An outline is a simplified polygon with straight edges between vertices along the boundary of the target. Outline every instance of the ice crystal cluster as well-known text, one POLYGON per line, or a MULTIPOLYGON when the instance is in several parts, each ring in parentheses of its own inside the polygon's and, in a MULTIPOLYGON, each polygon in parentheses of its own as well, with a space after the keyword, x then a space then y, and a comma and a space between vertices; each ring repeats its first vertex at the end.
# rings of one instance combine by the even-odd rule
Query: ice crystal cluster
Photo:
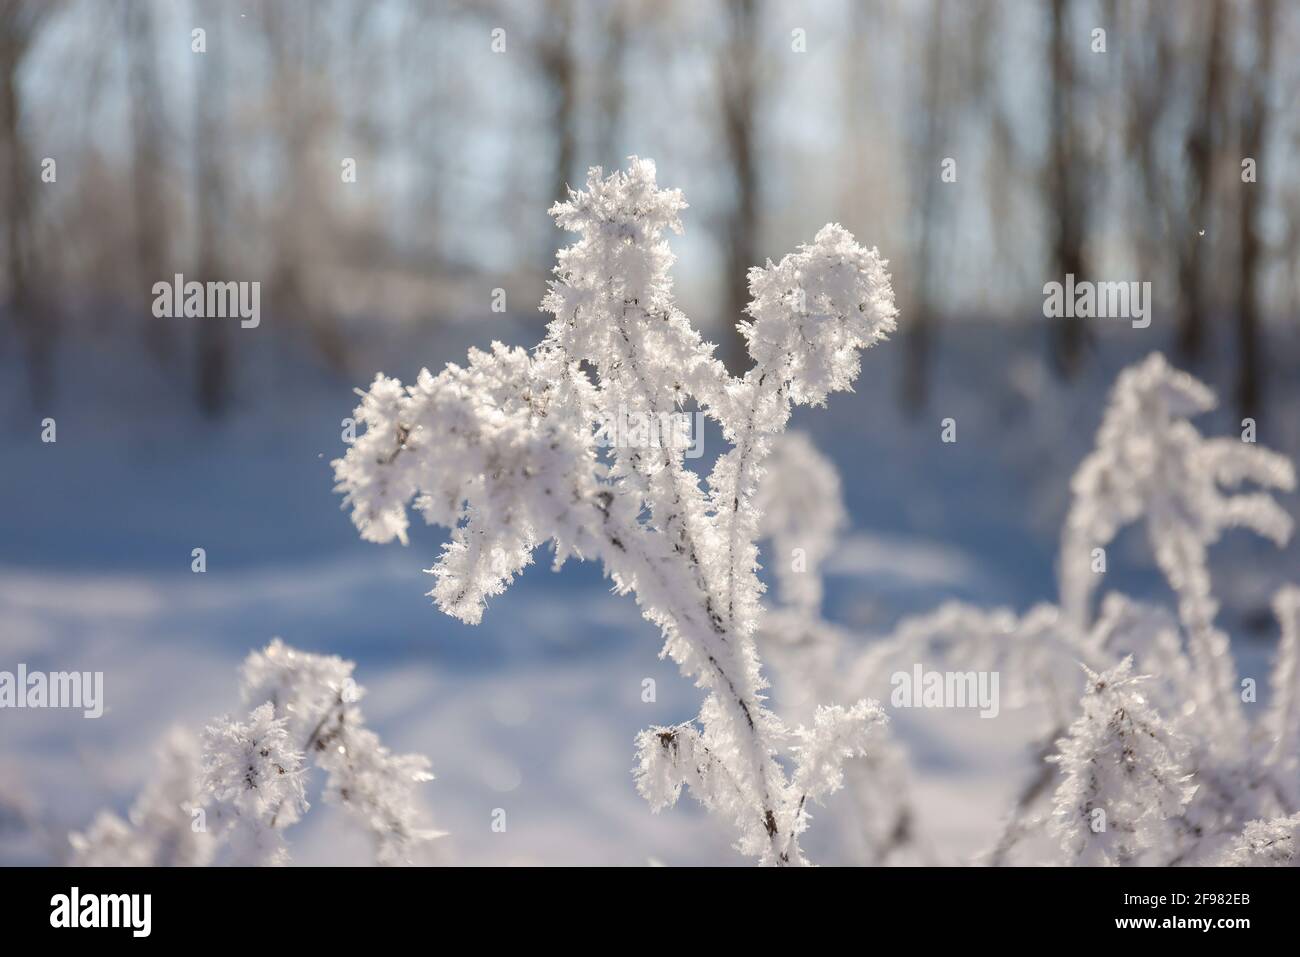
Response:
POLYGON ((196 866, 218 861, 240 865, 280 865, 290 860, 284 831, 310 809, 306 796, 310 765, 325 773, 324 799, 340 806, 372 838, 377 864, 408 863, 419 847, 439 834, 421 826, 416 786, 431 779, 428 760, 421 755, 394 755, 365 724, 358 703, 363 692, 351 676, 355 664, 337 657, 300 652, 276 639, 262 651, 251 653, 242 666, 242 694, 249 711, 246 718, 224 716, 206 727, 200 740, 183 730, 172 730, 159 751, 155 772, 125 819, 102 811, 86 831, 70 835, 73 865, 196 866))
MULTIPOLYGON (((814 603, 790 598, 764 621, 764 645, 792 686, 850 695, 876 692, 889 672, 922 661, 953 671, 998 671, 1008 706, 1033 706, 1045 717, 1036 737, 1037 763, 986 862, 1007 863, 1035 836, 1060 849, 1052 860, 1081 864, 1293 864, 1300 797, 1300 588, 1283 587, 1273 602, 1282 634, 1266 707, 1256 703, 1249 682, 1239 680, 1228 637, 1218 628, 1207 560, 1208 549, 1227 528, 1245 527, 1280 545, 1291 535, 1292 521, 1268 491, 1295 488, 1290 462, 1249 442, 1203 437, 1190 420, 1215 404, 1210 389, 1155 354, 1120 374, 1092 451, 1071 483, 1075 497, 1061 538, 1061 605, 1041 604, 1023 614, 956 603, 901 621, 892 634, 859 650, 844 632, 820 620, 814 603), (1125 526, 1142 524, 1156 562, 1177 600, 1175 611, 1112 593, 1105 595, 1094 616, 1093 599, 1105 568, 1096 556, 1125 526)), ((776 499, 797 493, 800 510, 778 505, 768 531, 776 545, 778 583, 790 543, 803 541, 821 555, 842 511, 814 451, 807 447, 798 455, 774 457, 764 497, 776 499), (807 531, 796 528, 802 512, 807 531)), ((905 759, 886 772, 890 787, 853 787, 859 806, 854 816, 864 863, 883 862, 880 822, 907 820, 905 759)), ((820 587, 781 587, 787 595, 820 595, 820 587)))
POLYGON ((559 225, 579 238, 561 252, 542 308, 552 316, 543 340, 531 351, 494 344, 435 375, 424 370, 410 386, 379 374, 363 397, 356 416, 366 429, 335 464, 336 478, 361 535, 376 542, 407 538, 408 504, 428 522, 448 527, 452 535, 434 569, 433 599, 441 610, 471 624, 480 621, 487 599, 503 590, 545 541, 553 544, 557 566, 570 557, 600 562, 620 593, 633 593, 645 617, 661 629, 665 651, 706 693, 698 717, 675 727, 648 729, 637 738, 636 784, 655 810, 673 803, 684 788, 735 828, 738 849, 769 864, 804 864, 798 837, 807 825, 808 805, 838 785, 842 760, 869 748, 870 733, 884 718, 873 702, 825 706, 805 728, 791 730, 764 704, 764 681, 755 647, 762 587, 756 573, 759 512, 754 496, 773 438, 785 430, 793 405, 821 405, 832 392, 847 389, 858 372, 858 354, 894 329, 895 309, 886 263, 837 224, 824 227, 810 244, 747 275, 752 299, 740 328, 754 365, 741 377, 730 375, 673 301, 667 232, 680 232, 681 193, 657 187, 653 162, 633 158, 625 172, 590 171, 585 188, 550 210, 559 225), (609 422, 655 421, 692 406, 716 422, 730 447, 703 480, 673 444, 630 444, 609 433, 609 422))

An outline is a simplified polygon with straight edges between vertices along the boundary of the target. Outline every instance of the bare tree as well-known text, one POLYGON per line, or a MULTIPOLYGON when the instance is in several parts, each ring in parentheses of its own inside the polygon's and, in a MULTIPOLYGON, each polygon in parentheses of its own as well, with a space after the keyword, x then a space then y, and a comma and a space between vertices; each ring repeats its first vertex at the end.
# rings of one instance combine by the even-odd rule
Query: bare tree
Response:
MULTIPOLYGON (((532 21, 523 29, 522 46, 531 56, 531 64, 548 108, 545 136, 551 154, 546 184, 546 201, 553 202, 564 201, 579 157, 580 116, 583 106, 579 84, 581 72, 580 45, 576 37, 575 0, 545 0, 533 13, 532 21)), ((520 21, 520 12, 529 10, 528 5, 513 5, 507 0, 471 0, 462 4, 465 15, 486 19, 495 26, 502 22, 515 23, 520 21)), ((537 250, 542 274, 548 275, 553 264, 552 234, 547 229, 537 250)))
MULTIPOLYGON (((1052 0, 1050 15, 1049 61, 1050 77, 1050 159, 1046 183, 1049 193, 1048 204, 1053 213, 1052 261, 1059 275, 1072 274, 1078 279, 1085 279, 1089 270, 1084 253, 1087 230, 1087 171, 1083 140, 1075 118, 1077 73, 1070 47, 1070 0, 1052 0)), ((1052 324, 1052 353, 1058 372, 1071 378, 1079 369, 1089 338, 1084 322, 1069 320, 1052 324)))
POLYGON ((1120 26, 1123 43, 1123 75, 1127 104, 1124 144, 1127 155, 1137 168, 1138 186, 1127 199, 1147 228, 1134 230, 1139 275, 1152 275, 1166 262, 1168 244, 1164 237, 1170 225, 1173 202, 1172 192, 1162 166, 1157 132, 1174 102, 1168 88, 1176 57, 1168 18, 1156 14, 1152 3, 1116 5, 1127 18, 1120 26), (1142 38, 1134 43, 1131 38, 1142 38))
MULTIPOLYGON (((337 369, 345 365, 346 351, 330 305, 311 293, 310 271, 327 237, 338 234, 331 217, 328 182, 319 163, 318 148, 334 116, 328 80, 331 45, 323 22, 340 11, 335 5, 280 1, 261 8, 261 23, 271 62, 270 113, 284 171, 284 183, 270 228, 275 241, 275 259, 270 298, 276 315, 305 325, 321 354, 337 369)), ((361 24, 355 16, 348 23, 353 36, 361 24)))
POLYGON ((608 5, 603 25, 604 45, 600 62, 600 73, 596 96, 597 106, 596 155, 607 168, 620 168, 624 158, 618 154, 618 142, 626 94, 624 68, 632 23, 636 15, 631 7, 637 0, 613 0, 608 5))
MULTIPOLYGON (((121 21, 126 51, 132 139, 131 196, 134 213, 133 230, 137 287, 140 291, 139 303, 147 303, 147 290, 167 273, 165 262, 171 233, 167 204, 164 196, 166 153, 163 147, 165 132, 164 107, 156 60, 156 42, 153 11, 150 5, 136 0, 123 0, 121 21)), ((147 321, 145 339, 152 351, 161 358, 169 355, 171 343, 167 325, 147 321)))
POLYGON ((722 325, 727 331, 722 352, 729 365, 736 367, 746 362, 743 340, 735 329, 749 300, 747 274, 749 267, 758 265, 761 187, 755 128, 759 95, 759 66, 758 39, 760 27, 758 0, 730 0, 725 3, 725 32, 717 63, 718 104, 725 150, 733 178, 733 194, 724 214, 721 227, 726 259, 726 287, 723 303, 722 325))
MULTIPOLYGON (((206 31, 206 52, 197 58, 197 75, 194 89, 196 202, 195 218, 198 282, 223 280, 226 202, 226 185, 221 163, 223 138, 220 132, 224 114, 226 54, 222 44, 220 8, 197 0, 194 15, 206 31)), ((228 402, 229 350, 223 323, 210 317, 198 321, 196 379, 198 407, 206 416, 215 417, 223 413, 228 402)))
POLYGON ((1199 96, 1185 140, 1187 164, 1187 217, 1177 245, 1181 312, 1177 340, 1179 352, 1189 359, 1198 358, 1204 350, 1206 304, 1202 286, 1205 271, 1203 229, 1210 212, 1213 162, 1221 136, 1227 29, 1226 4, 1223 0, 1211 0, 1206 36, 1199 96))
MULTIPOLYGON (((551 101, 551 134, 554 139, 551 191, 548 200, 556 203, 566 197, 569 177, 577 156, 578 124, 578 65, 573 35, 574 27, 572 0, 547 0, 547 10, 542 19, 542 32, 538 45, 538 64, 551 101)), ((553 254, 547 237, 546 257, 549 262, 553 254)))
POLYGON ((56 335, 56 318, 53 310, 40 300, 39 282, 34 276, 33 199, 36 176, 30 151, 23 129, 19 71, 41 26, 57 5, 36 0, 0 0, 0 178, 4 196, 6 289, 9 310, 26 346, 30 392, 34 405, 44 405, 53 395, 53 351, 56 335))
MULTIPOLYGON (((1259 310, 1258 293, 1262 246, 1258 233, 1258 224, 1262 183, 1243 183, 1239 211, 1237 333, 1238 363, 1235 396, 1238 410, 1241 416, 1258 416, 1263 387, 1263 372, 1259 352, 1259 310)), ((1243 156, 1260 160, 1265 141, 1269 91, 1272 72, 1274 27, 1276 22, 1276 0, 1258 0, 1250 6, 1255 22, 1255 68, 1243 76, 1244 91, 1241 106, 1241 145, 1243 156)))
POLYGON ((919 141, 918 159, 911 166, 921 182, 921 205, 913 270, 913 290, 910 316, 907 324, 903 392, 905 407, 917 412, 924 403, 933 324, 937 320, 931 294, 939 187, 940 183, 938 166, 939 137, 946 115, 944 107, 949 103, 943 82, 945 61, 944 26, 945 0, 932 0, 924 56, 923 100, 917 113, 923 128, 919 141))

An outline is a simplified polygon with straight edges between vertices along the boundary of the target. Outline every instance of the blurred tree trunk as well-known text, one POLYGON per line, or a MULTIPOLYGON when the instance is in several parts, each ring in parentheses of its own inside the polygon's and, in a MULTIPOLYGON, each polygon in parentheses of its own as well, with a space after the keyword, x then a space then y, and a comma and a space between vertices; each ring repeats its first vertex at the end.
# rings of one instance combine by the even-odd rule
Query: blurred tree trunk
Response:
POLYGON ((600 82, 597 91, 597 109, 598 121, 596 154, 606 169, 621 169, 623 157, 619 155, 619 142, 626 95, 624 69, 628 44, 629 24, 632 17, 628 4, 634 0, 615 0, 609 4, 604 29, 605 43, 600 66, 600 82))
MULTIPOLYGON (((551 92, 554 147, 552 162, 552 183, 549 201, 556 202, 566 199, 569 176, 577 155, 577 64, 572 35, 574 28, 572 0, 548 0, 545 18, 547 29, 540 47, 540 64, 547 86, 551 92)), ((553 255, 548 236, 546 255, 548 263, 553 255)))
MULTIPOLYGON (((1235 395, 1239 415, 1259 418, 1263 387, 1263 371, 1259 356, 1258 293, 1262 243, 1257 235, 1262 183, 1241 183, 1242 192, 1239 207, 1239 274, 1237 312, 1238 367, 1235 395)), ((1253 158, 1259 164, 1265 141, 1276 9, 1275 0, 1259 0, 1249 7, 1255 19, 1255 69, 1244 76, 1245 93, 1241 107, 1242 125, 1241 144, 1243 157, 1253 158)))
POLYGON ((122 0, 122 23, 126 49, 131 114, 132 152, 131 178, 137 280, 145 321, 145 342, 161 361, 170 356, 172 343, 171 326, 154 319, 149 310, 151 285, 160 280, 171 280, 165 261, 170 247, 167 207, 163 193, 165 154, 162 146, 164 135, 164 115, 155 56, 155 35, 152 9, 149 4, 130 0, 122 0))
MULTIPOLYGON (((1055 222, 1052 251, 1057 280, 1064 281, 1065 274, 1073 274, 1077 281, 1089 278, 1085 256, 1086 223, 1086 164, 1082 156, 1083 144, 1073 117, 1073 96, 1076 79, 1069 43, 1082 41, 1069 30, 1070 0, 1052 0, 1050 23, 1050 115, 1051 149, 1047 181, 1055 222)), ((1052 355, 1058 372, 1068 378, 1079 372, 1085 349, 1091 338, 1085 319, 1055 319, 1050 327, 1052 355)))
POLYGON ((4 199, 6 288, 9 310, 27 351, 30 395, 35 408, 44 407, 52 398, 54 389, 53 354, 56 332, 54 310, 42 307, 33 275, 32 200, 38 181, 21 123, 21 96, 18 84, 21 65, 43 20, 53 9, 55 4, 19 0, 0 0, 0 176, 4 199))
POLYGON ((733 372, 741 372, 748 364, 744 341, 736 329, 749 299, 747 272, 750 267, 758 265, 760 184, 756 152, 755 113, 757 106, 759 55, 757 47, 759 20, 756 0, 730 0, 726 4, 726 34, 718 67, 721 125, 735 192, 722 222, 726 262, 722 320, 723 326, 722 357, 733 372))
POLYGON ((1142 186, 1138 193, 1143 204, 1136 213, 1151 227, 1134 231, 1138 247, 1139 276, 1154 276, 1166 261, 1168 243, 1163 234, 1168 232, 1171 219, 1170 198, 1166 177, 1160 163, 1157 132, 1171 105, 1167 87, 1175 59, 1172 33, 1166 17, 1161 16, 1149 5, 1139 8, 1126 4, 1123 8, 1129 19, 1120 26, 1126 37, 1141 37, 1142 42, 1125 42, 1123 67, 1128 106, 1125 141, 1127 153, 1136 159, 1142 186))
POLYGON ((935 317, 932 296, 934 245, 940 177, 939 137, 944 117, 944 85, 942 81, 944 65, 943 20, 944 0, 932 0, 930 21, 926 41, 924 93, 921 115, 924 126, 919 157, 912 165, 913 172, 921 177, 922 202, 914 272, 912 314, 906 324, 903 394, 905 409, 917 413, 924 405, 927 389, 927 375, 935 317))
MULTIPOLYGON (((222 42, 219 7, 201 3, 195 9, 195 22, 203 25, 207 36, 206 53, 196 53, 196 70, 194 114, 195 122, 196 215, 198 282, 223 281, 223 221, 226 211, 225 185, 221 162, 223 146, 221 132, 225 91, 225 53, 222 42)), ((214 317, 197 318, 196 396, 200 412, 213 419, 224 413, 228 400, 229 358, 225 327, 229 323, 214 317)))
POLYGON ((1188 215, 1178 246, 1178 275, 1181 311, 1177 337, 1177 349, 1186 359, 1198 359, 1204 351, 1206 302, 1203 294, 1204 238, 1200 235, 1209 217, 1214 155, 1221 137, 1224 59, 1227 42, 1226 3, 1222 0, 1211 0, 1200 98, 1186 138, 1188 215))
POLYGON ((269 300, 276 316, 305 327, 314 345, 332 368, 339 370, 346 368, 346 347, 332 309, 311 293, 311 264, 319 261, 324 238, 334 232, 329 198, 338 178, 323 177, 316 155, 323 128, 331 114, 328 87, 319 80, 327 74, 330 50, 327 32, 319 28, 321 11, 310 3, 289 5, 282 0, 262 8, 262 27, 273 64, 270 97, 275 136, 282 152, 285 186, 272 226, 276 249, 269 300))

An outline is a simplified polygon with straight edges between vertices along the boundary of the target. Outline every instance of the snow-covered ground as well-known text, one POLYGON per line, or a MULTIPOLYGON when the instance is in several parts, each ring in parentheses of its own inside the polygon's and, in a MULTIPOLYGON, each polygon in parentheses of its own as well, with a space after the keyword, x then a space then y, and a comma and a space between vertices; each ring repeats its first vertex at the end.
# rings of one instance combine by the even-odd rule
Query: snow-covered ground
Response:
MULTIPOLYGON (((380 340, 361 329, 352 378, 319 372, 286 343, 265 349, 236 334, 236 410, 216 426, 197 420, 167 374, 130 350, 84 336, 64 355, 60 398, 51 410, 30 409, 13 352, 0 355, 0 402, 5 410, 0 474, 0 669, 104 671, 107 707, 98 721, 55 710, 0 712, 0 800, 26 801, 45 832, 34 835, 0 810, 0 863, 49 861, 100 806, 124 811, 150 769, 152 746, 173 722, 193 726, 238 707, 236 667, 247 653, 278 635, 294 646, 355 659, 369 721, 393 747, 428 754, 438 779, 425 787, 431 822, 448 832, 432 859, 448 863, 625 864, 743 863, 723 831, 690 801, 654 816, 632 786, 632 738, 644 726, 685 720, 698 710, 698 694, 659 655, 657 632, 588 565, 551 573, 544 557, 471 628, 439 614, 424 595, 442 532, 417 527, 409 547, 362 544, 333 494, 329 460, 341 453, 340 422, 375 369, 409 378, 420 365, 462 359, 466 343, 536 341, 539 327, 526 322, 469 322, 429 332, 385 328, 380 340), (58 442, 40 442, 40 419, 57 419, 58 442), (207 573, 191 573, 191 549, 206 549, 207 573), (656 701, 642 702, 642 681, 656 679, 656 701), (497 808, 507 811, 505 833, 490 828, 497 808)), ((1110 336, 1076 388, 1061 390, 1040 361, 1042 327, 971 324, 942 336, 929 407, 910 419, 896 404, 901 343, 869 351, 855 395, 835 396, 826 410, 801 410, 795 421, 840 468, 853 527, 830 562, 826 613, 868 642, 904 614, 929 609, 948 597, 1019 609, 1055 597, 1054 554, 1070 473, 1089 446, 1115 372, 1161 342, 1133 331, 1110 336), (957 419, 958 442, 940 443, 940 419, 957 419)), ((1029 716, 1006 711, 994 721, 952 711, 894 716, 915 767, 919 830, 938 861, 965 862, 988 844, 1027 769, 1029 716)), ((1211 556, 1240 670, 1262 678, 1276 639, 1266 602, 1278 583, 1300 580, 1300 548, 1277 549, 1243 535, 1229 537, 1211 556)), ((1270 420, 1259 422, 1260 442, 1297 458, 1300 442, 1294 345, 1280 341, 1270 354, 1278 394, 1270 420)), ((331 809, 289 832, 297 863, 365 862, 368 848, 331 809)), ((1165 597, 1139 535, 1129 532, 1116 544, 1107 585, 1140 596, 1165 597)), ((804 845, 815 862, 840 861, 834 829, 814 824, 804 845)), ((1209 433, 1237 432, 1225 409, 1200 425, 1209 433)), ((1225 394, 1223 368, 1195 370, 1225 394)))

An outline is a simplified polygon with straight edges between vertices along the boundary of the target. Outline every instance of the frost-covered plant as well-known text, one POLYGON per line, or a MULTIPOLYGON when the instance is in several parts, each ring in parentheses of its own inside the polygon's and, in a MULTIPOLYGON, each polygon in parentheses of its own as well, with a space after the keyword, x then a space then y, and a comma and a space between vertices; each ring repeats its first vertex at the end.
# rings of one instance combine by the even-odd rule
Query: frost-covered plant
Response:
POLYGON ((998 672, 1002 679, 999 690, 1003 707, 1018 708, 1036 705, 1044 707, 1049 723, 1056 726, 1069 719, 1077 698, 1077 661, 1094 664, 1105 660, 1092 652, 1062 625, 1058 608, 1047 603, 1035 606, 1021 616, 1006 608, 985 609, 953 600, 932 611, 900 620, 891 634, 863 651, 850 666, 849 679, 855 687, 877 687, 892 672, 919 662, 934 662, 948 670, 966 672, 998 672))
MULTIPOLYGON (((1262 863, 1289 856, 1294 817, 1300 806, 1300 588, 1284 587, 1273 602, 1282 633, 1269 706, 1258 721, 1248 722, 1227 637, 1216 628, 1206 549, 1228 528, 1241 525, 1282 544, 1291 532, 1291 519, 1265 492, 1227 495, 1220 489, 1248 481, 1267 488, 1291 489, 1295 480, 1289 461, 1236 439, 1204 439, 1187 419, 1214 404, 1209 389, 1155 355, 1120 375, 1099 433, 1097 449, 1082 464, 1073 484, 1076 497, 1064 529, 1061 562, 1062 608, 1041 604, 1023 615, 953 603, 900 622, 890 636, 871 645, 846 666, 834 655, 807 656, 805 663, 832 661, 852 694, 870 694, 892 670, 925 660, 955 671, 999 671, 1007 705, 1036 704, 1044 715, 1036 766, 987 860, 1002 864, 1027 835, 1048 833, 1059 841, 1068 862, 1121 864, 1262 863), (1144 522, 1157 562, 1178 598, 1178 614, 1113 593, 1106 596, 1094 621, 1089 607, 1100 575, 1093 570, 1093 549, 1110 543, 1124 524, 1144 522), (1090 676, 1082 703, 1076 697, 1080 662, 1090 676)), ((828 523, 814 516, 809 527, 822 530, 828 523)))
POLYGON ((153 853, 155 841, 133 827, 119 816, 107 810, 99 812, 85 832, 74 832, 69 835, 69 842, 72 849, 71 866, 84 867, 136 867, 153 866, 156 859, 153 853))
MULTIPOLYGON (((1228 638, 1214 623, 1218 606, 1211 593, 1206 550, 1228 527, 1246 527, 1282 545, 1293 528, 1290 518, 1266 491, 1228 495, 1224 491, 1249 481, 1261 487, 1291 490, 1295 485, 1292 464, 1276 454, 1235 439, 1204 439, 1188 419, 1214 406, 1213 392, 1154 354, 1119 376, 1098 434, 1097 448, 1081 465, 1072 482, 1075 498, 1063 531, 1060 567, 1063 617, 1059 639, 1108 670, 1132 654, 1138 670, 1152 677, 1142 685, 1142 698, 1187 749, 1178 757, 1193 789, 1177 813, 1171 813, 1161 842, 1148 838, 1127 846, 1123 854, 1110 854, 1107 835, 1074 831, 1063 844, 1067 855, 1078 852, 1081 838, 1086 844, 1083 859, 1162 864, 1206 863, 1223 860, 1224 844, 1240 844, 1242 829, 1253 820, 1271 820, 1297 811, 1295 710, 1300 688, 1297 678, 1296 591, 1284 588, 1274 605, 1284 633, 1269 706, 1258 722, 1248 722, 1228 638), (1124 525, 1143 521, 1156 562, 1178 599, 1178 616, 1116 595, 1107 596, 1097 622, 1090 622, 1090 598, 1101 576, 1092 551, 1109 543, 1124 525)), ((1055 791, 1054 821, 1070 820, 1077 810, 1076 794, 1063 786, 1055 791)), ((1106 808, 1110 827, 1144 829, 1122 806, 1106 808)), ((1148 752, 1136 773, 1170 775, 1148 752)), ((1026 831, 1042 820, 1027 806, 1016 817, 1026 831)), ((1060 746, 1066 754, 1078 747, 1076 724, 1060 746)), ((1114 770, 1099 756, 1090 767, 1114 770)))
POLYGON ((100 811, 86 831, 69 835, 73 865, 84 867, 192 867, 208 865, 215 847, 208 833, 194 828, 194 812, 199 806, 199 741, 183 728, 173 728, 161 741, 155 759, 156 772, 140 792, 125 820, 107 810, 100 811))
MULTIPOLYGON (((1062 610, 1039 608, 1039 659, 1023 653, 1024 619, 1009 631, 1003 673, 1014 684, 1046 690, 1050 713, 1059 709, 1060 666, 1072 657, 1110 678, 1102 695, 1093 683, 1068 734, 1040 757, 1054 761, 1066 782, 1049 787, 1058 774, 1039 773, 1022 796, 991 859, 1000 862, 1019 839, 1050 821, 1068 859, 1089 862, 1176 864, 1215 861, 1251 820, 1270 820, 1296 812, 1296 650, 1295 591, 1284 589, 1275 605, 1284 633, 1269 709, 1253 726, 1246 718, 1228 638, 1213 623, 1218 608, 1210 590, 1206 550, 1228 527, 1246 527, 1280 544, 1291 534, 1291 519, 1266 492, 1224 494, 1244 482, 1290 490, 1295 476, 1287 460, 1246 442, 1203 438, 1188 419, 1213 407, 1211 390, 1155 355, 1120 374, 1092 452, 1082 463, 1071 485, 1076 495, 1063 531, 1060 568, 1062 610), (1178 599, 1178 615, 1116 595, 1107 595, 1094 622, 1088 606, 1100 577, 1093 550, 1109 544, 1124 525, 1143 521, 1157 562, 1178 599), (1167 749, 1114 747, 1126 727, 1112 719, 1121 710, 1169 733, 1167 749), (1081 830, 1083 807, 1106 812, 1106 831, 1081 830), (1130 655, 1147 679, 1137 686, 1123 663, 1130 655), (1053 798, 1050 814, 1037 807, 1049 793, 1053 798), (1105 783, 1132 783, 1133 795, 1105 783), (1176 780, 1186 775, 1190 790, 1182 791, 1176 780)), ((960 614, 968 634, 952 646, 967 663, 988 643, 968 609, 960 614)), ((904 622, 899 633, 916 630, 916 622, 904 622)))
POLYGON ((361 536, 379 542, 406 538, 408 501, 429 522, 453 529, 436 567, 433 597, 441 610, 471 624, 480 621, 487 598, 502 591, 545 541, 554 542, 556 566, 569 557, 600 561, 619 593, 634 593, 645 617, 661 628, 666 653, 706 692, 699 717, 683 726, 650 729, 638 736, 637 785, 655 809, 674 803, 683 786, 734 826, 739 850, 770 864, 803 864, 798 838, 808 823, 806 805, 836 780, 825 766, 813 775, 807 761, 837 760, 863 744, 865 728, 882 720, 878 709, 865 705, 827 709, 799 741, 792 774, 776 759, 791 734, 768 708, 753 634, 760 619, 755 490, 773 436, 783 432, 794 404, 822 405, 831 392, 848 388, 858 371, 858 350, 871 346, 895 328, 895 306, 884 261, 838 225, 828 225, 796 252, 748 273, 752 300, 740 328, 754 364, 743 377, 731 377, 674 303, 669 271, 674 259, 663 233, 680 231, 681 193, 657 188, 653 162, 633 158, 626 172, 590 171, 585 188, 550 210, 560 226, 580 236, 562 251, 542 307, 553 316, 541 343, 530 352, 497 344, 436 375, 424 370, 411 387, 379 374, 356 411, 366 430, 333 466, 361 536), (705 486, 686 465, 683 449, 667 445, 620 445, 608 423, 629 420, 659 422, 692 401, 718 424, 731 449, 718 458, 705 486))
POLYGON ((1271 821, 1251 821, 1218 863, 1230 866, 1300 866, 1300 812, 1285 818, 1278 818, 1271 821))
POLYGON ((1281 545, 1292 533, 1292 520, 1266 490, 1295 488, 1292 464, 1275 453, 1234 438, 1204 438, 1188 419, 1211 409, 1216 399, 1210 389, 1155 354, 1120 375, 1098 434, 1096 449, 1081 465, 1072 483, 1075 496, 1062 537, 1061 575, 1063 607, 1074 622, 1087 623, 1089 598, 1100 575, 1091 569, 1092 549, 1108 544, 1125 524, 1143 521, 1156 563, 1177 597, 1182 640, 1166 625, 1147 650, 1149 664, 1139 649, 1138 668, 1157 676, 1165 688, 1153 691, 1171 711, 1166 717, 1190 744, 1189 764, 1197 790, 1179 820, 1181 827, 1168 862, 1183 863, 1213 857, 1216 846, 1250 820, 1295 812, 1294 757, 1296 734, 1286 726, 1297 697, 1294 639, 1287 636, 1288 591, 1278 597, 1278 614, 1285 634, 1270 709, 1253 727, 1246 717, 1228 637, 1214 624, 1218 606, 1211 591, 1206 552, 1227 528, 1245 527, 1281 545), (1225 494, 1246 481, 1261 487, 1260 492, 1225 494))
POLYGON ((124 820, 107 810, 99 812, 86 833, 71 833, 72 863, 81 866, 203 866, 210 862, 214 849, 213 841, 207 832, 193 827, 195 809, 199 808, 200 744, 196 737, 180 727, 170 730, 157 749, 155 760, 156 773, 149 778, 124 820))
POLYGON ((820 612, 823 591, 820 567, 836 546, 838 537, 848 522, 839 475, 833 463, 819 452, 809 437, 803 432, 791 430, 774 441, 755 499, 755 506, 760 515, 760 536, 771 541, 773 571, 778 587, 777 597, 781 606, 815 614, 820 612))
POLYGON ((1059 764, 1064 779, 1056 791, 1052 830, 1079 864, 1130 864, 1137 861, 1142 851, 1168 846, 1171 821, 1181 815, 1195 790, 1187 765, 1186 746, 1141 695, 1142 676, 1132 675, 1132 656, 1100 675, 1086 668, 1088 681, 1079 716, 1059 744, 1060 752, 1049 760, 1059 764))
POLYGON ((405 863, 418 846, 441 835, 436 831, 420 827, 416 785, 432 780, 429 759, 419 754, 393 754, 366 725, 358 703, 365 691, 351 678, 355 663, 336 657, 299 652, 276 639, 264 651, 251 653, 242 668, 243 698, 248 705, 260 701, 270 703, 285 725, 289 738, 325 774, 324 799, 343 808, 369 835, 374 845, 377 863, 387 865, 405 863))
MULTIPOLYGON (((803 432, 791 431, 775 439, 755 500, 760 516, 760 538, 769 542, 769 565, 776 583, 776 601, 762 617, 758 632, 759 645, 774 673, 778 705, 783 716, 807 719, 821 700, 853 700, 861 687, 846 667, 855 659, 852 635, 822 617, 822 563, 832 552, 847 518, 838 471, 803 432)), ((905 752, 882 726, 871 749, 844 766, 845 793, 832 823, 838 827, 846 857, 857 864, 915 863, 929 857, 918 846, 909 770, 905 752)))
POLYGON ((1143 362, 1122 372, 1113 390, 1093 451, 1081 464, 1072 481, 1074 499, 1063 531, 1060 570, 1063 609, 1078 625, 1088 625, 1088 600, 1101 577, 1093 570, 1093 549, 1106 546, 1126 524, 1143 521, 1155 560, 1178 597, 1178 612, 1188 636, 1189 653, 1200 677, 1193 687, 1196 705, 1214 714, 1221 731, 1214 743, 1234 749, 1242 746, 1245 724, 1235 690, 1236 681, 1227 636, 1213 625, 1218 606, 1211 593, 1206 551, 1228 528, 1246 527, 1282 546, 1290 536, 1292 519, 1268 493, 1224 494, 1248 480, 1265 488, 1293 489, 1295 473, 1287 459, 1257 446, 1231 438, 1205 439, 1188 419, 1214 408, 1214 392, 1191 376, 1170 367, 1162 355, 1154 352, 1143 362))
POLYGON ((1271 699, 1273 703, 1262 725, 1262 746, 1268 748, 1264 761, 1274 772, 1287 804, 1294 808, 1300 808, 1300 588, 1289 586, 1279 590, 1273 602, 1273 609, 1280 626, 1281 638, 1277 659, 1271 675, 1271 699))
POLYGON ((206 726, 201 741, 180 728, 171 731, 159 751, 155 771, 125 820, 107 811, 100 812, 86 832, 70 834, 74 866, 192 866, 210 864, 219 853, 231 864, 276 865, 289 861, 283 832, 309 810, 306 794, 309 761, 326 773, 325 799, 340 804, 373 837, 378 864, 406 863, 419 846, 439 834, 419 827, 415 785, 431 779, 428 760, 421 755, 393 755, 366 726, 357 703, 364 691, 352 680, 353 663, 337 657, 300 652, 275 639, 266 649, 250 654, 241 669, 243 699, 252 707, 246 720, 225 716, 206 726))
POLYGON ((296 749, 286 729, 287 718, 276 718, 274 706, 268 701, 252 711, 246 724, 226 716, 205 729, 203 739, 203 761, 200 790, 209 805, 216 837, 230 843, 236 863, 258 865, 279 865, 289 862, 282 831, 298 821, 308 808, 305 792, 302 752, 296 749))

